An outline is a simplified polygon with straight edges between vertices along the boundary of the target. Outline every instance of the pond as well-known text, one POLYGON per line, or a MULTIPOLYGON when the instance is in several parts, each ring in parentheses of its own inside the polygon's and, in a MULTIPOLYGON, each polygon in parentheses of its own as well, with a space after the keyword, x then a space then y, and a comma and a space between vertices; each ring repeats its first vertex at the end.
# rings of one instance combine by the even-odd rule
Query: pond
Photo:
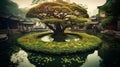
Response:
POLYGON ((118 66, 120 61, 120 48, 119 41, 118 41, 114 39, 112 39, 106 36, 102 37, 103 39, 103 43, 99 49, 89 52, 85 53, 80 53, 65 55, 55 55, 39 53, 32 52, 24 50, 18 46, 4 43, 1 43, 0 45, 4 45, 5 46, 0 46, 0 67, 116 67, 120 67, 120 66, 118 66))
POLYGON ((86 55, 88 54, 82 55, 84 54, 80 55, 74 55, 60 56, 52 56, 36 54, 34 53, 35 54, 31 53, 33 54, 30 53, 28 57, 27 51, 26 53, 24 50, 20 49, 19 51, 13 54, 12 55, 10 61, 15 64, 17 64, 17 67, 37 67, 35 66, 40 67, 45 67, 43 66, 48 67, 50 66, 55 67, 74 67, 72 66, 79 67, 90 67, 88 66, 93 67, 101 67, 99 66, 100 64, 100 62, 98 62, 103 60, 98 56, 98 52, 96 49, 92 54, 86 55))

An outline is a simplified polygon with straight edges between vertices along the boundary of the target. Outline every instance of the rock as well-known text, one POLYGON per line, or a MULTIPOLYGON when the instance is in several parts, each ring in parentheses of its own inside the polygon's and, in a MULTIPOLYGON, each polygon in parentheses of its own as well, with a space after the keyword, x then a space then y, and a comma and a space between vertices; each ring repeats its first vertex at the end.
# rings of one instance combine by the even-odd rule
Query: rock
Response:
POLYGON ((7 40, 8 39, 7 34, 0 34, 0 43, 7 40))

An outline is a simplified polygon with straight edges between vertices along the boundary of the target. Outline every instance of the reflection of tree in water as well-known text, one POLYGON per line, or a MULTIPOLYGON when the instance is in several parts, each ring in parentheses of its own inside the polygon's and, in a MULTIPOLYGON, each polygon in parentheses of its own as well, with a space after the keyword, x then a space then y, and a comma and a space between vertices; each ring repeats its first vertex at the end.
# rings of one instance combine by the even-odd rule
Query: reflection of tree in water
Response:
POLYGON ((17 66, 14 67, 18 66, 16 67, 36 67, 34 65, 30 63, 27 57, 29 55, 23 50, 19 50, 19 51, 13 54, 12 53, 11 59, 10 59, 13 64, 17 66))
POLYGON ((16 46, 13 46, 13 44, 10 44, 7 42, 3 43, 0 43, 0 67, 11 67, 9 66, 14 67, 16 65, 14 65, 10 62, 10 58, 12 54, 18 52, 19 50, 20 49, 16 46))
POLYGON ((100 49, 98 51, 98 55, 104 60, 101 62, 101 67, 105 66, 105 67, 120 67, 120 64, 119 63, 120 63, 120 46, 119 43, 116 40, 109 37, 109 38, 108 37, 107 38, 104 38, 105 41, 103 42, 103 44, 100 49), (108 39, 110 39, 108 40, 108 39))
POLYGON ((82 65, 84 62, 85 64, 85 61, 88 55, 88 53, 84 54, 80 54, 66 55, 48 55, 40 54, 32 53, 28 53, 28 58, 32 64, 33 63, 35 65, 37 66, 35 67, 78 67, 82 65))

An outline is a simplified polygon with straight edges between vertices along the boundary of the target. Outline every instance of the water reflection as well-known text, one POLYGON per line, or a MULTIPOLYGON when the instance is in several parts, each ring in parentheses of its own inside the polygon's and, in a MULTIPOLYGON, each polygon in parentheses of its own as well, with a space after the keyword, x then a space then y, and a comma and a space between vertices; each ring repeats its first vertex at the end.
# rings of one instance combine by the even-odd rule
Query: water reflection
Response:
POLYGON ((120 42, 115 39, 111 37, 105 36, 103 36, 103 40, 104 40, 103 44, 99 50, 98 49, 98 54, 103 60, 101 63, 101 67, 120 67, 120 43, 119 45, 120 42))
POLYGON ((102 37, 103 43, 99 50, 96 50, 90 53, 77 54, 63 55, 47 55, 39 53, 30 52, 22 50, 19 46, 14 45, 10 44, 7 43, 7 45, 5 44, 0 43, 1 47, 0 45, 0 67, 120 67, 120 46, 119 44, 120 42, 113 38, 113 39, 106 36, 104 37, 102 37))
POLYGON ((14 53, 19 51, 19 48, 16 46, 11 45, 13 44, 8 44, 8 42, 3 42, 5 43, 0 43, 0 67, 14 67, 14 66, 10 61, 10 56, 14 53))
POLYGON ((51 42, 55 39, 51 38, 51 35, 45 35, 47 36, 43 36, 41 39, 42 41, 47 42, 51 42))
POLYGON ((90 67, 88 66, 93 67, 100 67, 100 62, 98 62, 102 59, 98 56, 98 52, 97 50, 93 52, 90 54, 91 53, 80 54, 62 55, 47 55, 39 53, 40 54, 36 53, 26 52, 23 50, 22 50, 18 51, 19 52, 13 54, 11 57, 11 62, 14 62, 12 63, 17 64, 17 67, 74 67, 72 66, 77 67, 90 67))
POLYGON ((96 49, 95 52, 93 54, 89 54, 87 57, 86 62, 81 66, 79 67, 100 67, 100 61, 102 60, 98 55, 98 51, 96 49))
POLYGON ((14 62, 12 63, 17 64, 17 67, 36 67, 34 65, 30 63, 27 57, 28 55, 25 51, 21 50, 19 52, 15 53, 11 56, 11 62, 14 62))
POLYGON ((28 57, 31 62, 32 63, 36 65, 36 67, 74 67, 72 66, 77 67, 78 67, 84 63, 88 54, 80 55, 75 54, 77 55, 64 55, 60 56, 62 55, 58 56, 49 55, 39 54, 40 55, 33 53, 29 53, 29 57, 28 57))
MULTIPOLYGON (((80 67, 82 64, 82 67, 86 67, 85 66, 89 67, 89 64, 91 64, 91 60, 93 62, 99 61, 98 54, 97 56, 97 51, 93 51, 88 53, 78 54, 62 55, 49 55, 38 53, 30 52, 22 50, 21 48, 16 46, 16 47, 11 48, 10 51, 11 49, 13 50, 9 52, 12 52, 10 59, 10 62, 11 64, 7 66, 16 67, 80 67), (91 59, 92 58, 94 59, 91 59)), ((95 65, 99 65, 99 63, 95 63, 95 65)))

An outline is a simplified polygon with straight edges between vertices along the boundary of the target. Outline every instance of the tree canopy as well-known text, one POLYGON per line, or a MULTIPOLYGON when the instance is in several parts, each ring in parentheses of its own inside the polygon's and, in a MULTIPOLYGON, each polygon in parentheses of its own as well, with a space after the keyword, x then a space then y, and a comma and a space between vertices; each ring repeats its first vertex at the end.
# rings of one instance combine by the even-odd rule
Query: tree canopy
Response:
POLYGON ((4 14, 15 15, 16 16, 21 13, 21 11, 18 7, 18 5, 10 0, 2 0, 0 3, 0 14, 4 14))
POLYGON ((102 10, 106 11, 107 15, 110 16, 119 16, 120 14, 120 9, 119 11, 120 7, 120 0, 108 0, 104 6, 103 4, 102 10))
POLYGON ((106 17, 107 15, 106 19, 103 19, 102 21, 103 25, 110 24, 114 26, 115 30, 117 30, 118 24, 120 22, 118 22, 120 15, 120 0, 107 0, 106 4, 99 8, 104 11, 105 11, 106 17))
POLYGON ((71 26, 74 25, 85 22, 89 21, 88 20, 87 18, 89 17, 87 13, 86 9, 74 3, 68 3, 63 1, 59 2, 57 1, 55 2, 48 2, 40 3, 40 4, 36 6, 31 8, 26 15, 26 17, 34 18, 38 18, 44 23, 52 30, 53 30, 54 33, 61 33, 61 32, 63 33, 66 28, 71 26))

